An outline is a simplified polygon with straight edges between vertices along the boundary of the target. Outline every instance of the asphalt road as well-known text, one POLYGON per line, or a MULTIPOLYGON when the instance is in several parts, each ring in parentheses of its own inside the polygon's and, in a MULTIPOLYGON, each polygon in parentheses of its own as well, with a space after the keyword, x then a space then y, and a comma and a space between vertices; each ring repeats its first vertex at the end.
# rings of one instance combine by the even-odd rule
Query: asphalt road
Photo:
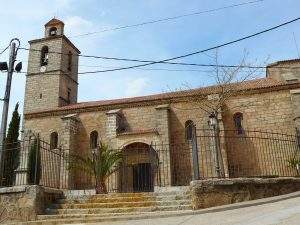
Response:
POLYGON ((97 223, 100 225, 167 225, 300 225, 300 197, 296 197, 298 198, 294 198, 273 203, 266 204, 262 205, 219 212, 203 214, 188 216, 177 217, 163 218, 140 220, 135 220, 115 222, 109 222, 97 223))

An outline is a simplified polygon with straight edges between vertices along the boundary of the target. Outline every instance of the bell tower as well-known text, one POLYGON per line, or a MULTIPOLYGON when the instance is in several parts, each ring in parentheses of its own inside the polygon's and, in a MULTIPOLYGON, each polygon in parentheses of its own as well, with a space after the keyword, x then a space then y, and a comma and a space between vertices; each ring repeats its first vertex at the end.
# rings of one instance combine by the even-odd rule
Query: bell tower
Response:
POLYGON ((27 73, 26 78, 26 82, 24 106, 24 114, 29 113, 47 110, 71 104, 77 103, 78 85, 78 55, 80 52, 64 34, 64 23, 56 18, 52 18, 49 22, 45 24, 45 31, 44 38, 29 41, 30 47, 27 73))

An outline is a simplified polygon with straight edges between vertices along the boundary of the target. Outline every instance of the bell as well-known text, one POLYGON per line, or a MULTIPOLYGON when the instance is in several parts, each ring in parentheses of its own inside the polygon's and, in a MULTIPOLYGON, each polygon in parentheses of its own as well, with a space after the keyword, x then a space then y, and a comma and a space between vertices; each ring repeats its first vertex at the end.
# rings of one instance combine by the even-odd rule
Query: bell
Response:
POLYGON ((0 62, 0 71, 7 71, 8 69, 8 67, 7 62, 0 62))

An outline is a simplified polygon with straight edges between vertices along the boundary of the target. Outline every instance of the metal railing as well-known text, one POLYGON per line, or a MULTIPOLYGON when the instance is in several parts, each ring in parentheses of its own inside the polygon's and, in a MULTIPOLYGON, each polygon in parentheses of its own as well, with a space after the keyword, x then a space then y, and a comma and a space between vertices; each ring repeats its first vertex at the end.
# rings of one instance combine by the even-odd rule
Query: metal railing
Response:
POLYGON ((0 187, 5 187, 9 186, 30 184, 35 185, 40 185, 53 188, 60 188, 60 182, 62 155, 61 149, 51 149, 50 144, 45 141, 37 136, 32 136, 16 143, 5 143, 3 150, 3 156, 2 167, 0 171, 0 187))
MULTIPOLYGON (((212 130, 194 129, 193 139, 183 143, 184 133, 170 143, 154 143, 150 145, 139 143, 120 149, 113 149, 114 152, 119 152, 122 156, 122 160, 115 165, 113 173, 105 180, 108 192, 137 192, 152 191, 157 187, 189 185, 190 181, 194 179, 208 179, 250 177, 286 177, 299 175, 300 150, 299 143, 299 137, 295 135, 258 131, 244 131, 241 135, 233 130, 219 130, 217 137, 212 130)), ((17 143, 6 144, 4 148, 3 161, 0 176, 0 186, 9 186, 27 184, 35 184, 54 188, 78 190, 95 189, 95 174, 83 169, 70 168, 70 152, 62 149, 51 149, 47 142, 35 136, 23 140, 17 143)), ((93 152, 87 147, 86 152, 81 152, 80 157, 93 159, 93 152)))

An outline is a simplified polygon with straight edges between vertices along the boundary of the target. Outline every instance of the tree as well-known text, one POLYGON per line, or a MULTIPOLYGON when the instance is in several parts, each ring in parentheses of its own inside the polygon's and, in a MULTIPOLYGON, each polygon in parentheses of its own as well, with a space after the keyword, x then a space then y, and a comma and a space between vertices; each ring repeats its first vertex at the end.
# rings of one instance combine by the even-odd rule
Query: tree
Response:
POLYGON ((69 171, 73 169, 82 171, 89 175, 93 177, 95 182, 95 188, 96 194, 107 193, 106 181, 108 177, 116 171, 117 165, 121 162, 122 158, 122 154, 118 151, 111 149, 105 144, 101 143, 96 150, 90 155, 84 157, 77 155, 70 155, 69 168, 68 166, 69 171))
POLYGON ((41 163, 40 144, 40 140, 38 135, 37 137, 35 137, 32 146, 31 144, 29 155, 27 168, 28 168, 27 180, 28 184, 34 185, 38 185, 40 181, 41 175, 41 163))
POLYGON ((295 157, 289 160, 288 161, 289 166, 293 168, 295 171, 298 177, 300 174, 300 159, 296 159, 295 157))
MULTIPOLYGON (((181 108, 175 107, 176 109, 183 110, 189 110, 200 109, 206 113, 211 132, 210 136, 211 138, 211 146, 212 158, 214 163, 213 176, 221 177, 225 176, 222 153, 221 152, 221 142, 220 137, 221 127, 220 120, 222 113, 226 111, 226 102, 232 97, 237 94, 244 94, 247 90, 245 85, 246 81, 253 79, 259 67, 254 67, 247 63, 246 64, 247 52, 244 52, 243 58, 237 66, 225 66, 219 63, 219 56, 217 50, 214 56, 207 55, 213 60, 211 67, 213 68, 208 75, 213 81, 214 85, 209 88, 209 92, 207 88, 199 89, 193 89, 187 84, 185 84, 183 89, 179 89, 187 95, 184 97, 185 101, 193 103, 193 108, 181 108)), ((177 95, 172 91, 169 95, 171 99, 177 95)), ((247 102, 247 107, 251 106, 247 102)))
POLYGON ((18 168, 20 160, 20 144, 18 139, 19 137, 20 120, 20 116, 18 112, 19 104, 17 103, 13 112, 11 121, 10 122, 8 132, 5 141, 5 146, 3 162, 4 166, 3 177, 5 186, 11 186, 13 183, 15 179, 15 170, 18 168))

